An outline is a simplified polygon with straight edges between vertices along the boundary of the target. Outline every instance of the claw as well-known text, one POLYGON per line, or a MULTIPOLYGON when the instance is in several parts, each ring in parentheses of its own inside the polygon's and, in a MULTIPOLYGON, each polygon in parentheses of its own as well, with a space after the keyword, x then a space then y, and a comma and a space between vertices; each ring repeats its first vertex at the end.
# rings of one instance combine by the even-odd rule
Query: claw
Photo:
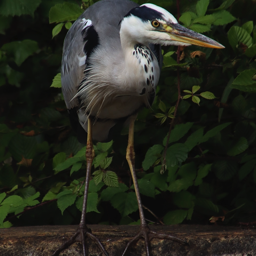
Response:
POLYGON ((154 238, 163 239, 167 239, 174 240, 178 242, 187 244, 186 242, 176 237, 170 235, 164 234, 158 234, 157 232, 153 231, 151 231, 147 225, 142 225, 140 230, 133 239, 130 240, 126 246, 123 252, 122 256, 125 256, 126 252, 127 252, 130 245, 134 242, 144 237, 145 243, 146 252, 146 256, 150 256, 150 254, 149 250, 150 244, 149 242, 154 238))
POLYGON ((98 238, 90 232, 88 228, 79 228, 73 236, 56 250, 52 255, 53 256, 58 256, 60 252, 66 249, 74 243, 77 242, 81 242, 83 245, 83 256, 86 256, 86 252, 85 237, 88 236, 93 240, 97 242, 98 245, 101 249, 105 256, 108 256, 108 254, 104 247, 98 238))

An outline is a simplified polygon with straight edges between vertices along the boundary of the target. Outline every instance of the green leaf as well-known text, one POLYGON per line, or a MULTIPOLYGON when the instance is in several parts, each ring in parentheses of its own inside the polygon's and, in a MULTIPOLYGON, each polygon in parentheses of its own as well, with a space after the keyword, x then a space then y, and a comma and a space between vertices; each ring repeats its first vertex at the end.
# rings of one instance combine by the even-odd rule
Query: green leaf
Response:
POLYGON ((8 221, 7 221, 2 224, 4 225, 0 225, 0 228, 10 228, 12 225, 13 224, 8 221))
POLYGON ((175 193, 173 196, 173 203, 179 207, 180 208, 190 208, 194 206, 194 204, 195 196, 194 196, 190 193, 187 191, 180 191, 182 192, 175 193))
POLYGON ((249 147, 247 139, 243 137, 241 137, 232 148, 228 150, 227 154, 231 156, 235 156, 241 154, 243 152, 249 147))
POLYGON ((148 196, 154 198, 155 196, 155 187, 153 183, 148 180, 147 180, 143 178, 141 179, 139 179, 138 182, 140 193, 146 196, 148 196))
POLYGON ((196 206, 200 212, 210 215, 214 215, 219 213, 219 207, 210 200, 203 198, 196 198, 196 206))
POLYGON ((177 61, 172 58, 172 57, 165 55, 164 54, 163 59, 164 68, 170 67, 178 65, 177 61))
POLYGON ((62 216, 64 211, 64 210, 70 206, 73 205, 77 197, 77 195, 72 193, 72 191, 66 191, 68 190, 64 191, 58 194, 57 197, 58 198, 57 203, 58 208, 61 210, 62 216))
POLYGON ((172 166, 178 165, 186 160, 188 156, 188 149, 184 144, 178 143, 171 146, 167 149, 166 158, 167 169, 169 167, 174 167, 172 166))
POLYGON ((102 152, 107 152, 111 147, 113 143, 113 140, 109 141, 111 142, 101 143, 103 142, 98 142, 96 146, 96 149, 102 152))
POLYGON ((195 163, 193 162, 191 163, 189 163, 182 165, 178 172, 178 173, 181 177, 189 180, 193 182, 196 177, 196 172, 197 174, 195 163))
POLYGON ((29 15, 33 17, 35 11, 40 4, 42 0, 2 0, 0 2, 0 15, 7 16, 13 16, 17 15, 18 16, 25 15, 29 15))
POLYGON ((200 92, 200 96, 206 99, 211 100, 216 98, 214 94, 212 92, 206 91, 201 93, 200 92))
POLYGON ((13 69, 8 65, 6 67, 6 73, 8 81, 9 84, 14 85, 18 87, 20 87, 20 81, 23 79, 24 75, 24 74, 13 69))
MULTIPOLYGON (((98 194, 96 193, 88 193, 88 196, 86 209, 86 213, 93 212, 95 212, 100 213, 97 208, 98 200, 98 194)), ((82 211, 83 201, 84 196, 83 196, 79 198, 78 198, 76 202, 76 206, 78 210, 82 211)))
POLYGON ((56 194, 50 191, 49 190, 42 200, 42 202, 51 200, 56 199, 56 194))
POLYGON ((197 14, 199 17, 204 16, 207 10, 209 4, 209 0, 199 0, 196 5, 196 10, 197 14))
POLYGON ((106 185, 112 187, 118 187, 118 177, 115 172, 111 171, 106 171, 104 175, 103 176, 103 180, 106 185))
POLYGON ((154 116, 157 118, 165 118, 166 116, 167 115, 162 113, 158 113, 154 116))
POLYGON ((165 113, 166 111, 166 106, 164 102, 160 100, 159 105, 158 106, 161 111, 165 113))
POLYGON ((166 225, 173 225, 182 223, 185 218, 187 217, 188 211, 186 210, 172 210, 174 211, 170 211, 164 216, 163 220, 166 225))
POLYGON ((168 116, 174 113, 175 111, 175 106, 171 106, 168 112, 168 116))
POLYGON ((235 0, 225 0, 227 1, 223 1, 221 5, 219 5, 221 6, 216 9, 215 10, 227 9, 228 7, 232 5, 235 0))
POLYGON ((251 58, 255 56, 256 54, 256 44, 255 44, 250 47, 246 49, 245 54, 247 57, 251 58))
POLYGON ((200 91, 200 86, 195 85, 195 86, 192 87, 192 93, 195 94, 199 89, 200 91))
POLYGON ((104 190, 101 193, 101 197, 103 201, 109 201, 117 194, 123 193, 124 192, 128 190, 128 188, 125 184, 121 183, 120 182, 119 187, 108 187, 104 190))
POLYGON ((213 169, 217 178, 223 181, 230 180, 236 173, 238 169, 237 164, 237 163, 231 161, 223 160, 219 160, 213 163, 213 169))
POLYGON ((17 195, 12 195, 8 197, 0 204, 3 205, 8 205, 12 207, 16 207, 21 205, 22 204, 23 204, 24 199, 21 197, 17 195))
POLYGON ((73 157, 66 159, 64 162, 60 163, 54 168, 55 172, 55 174, 66 169, 75 164, 79 162, 84 160, 84 157, 73 157))
POLYGON ((62 118, 61 114, 56 110, 53 108, 46 107, 41 109, 41 113, 40 117, 44 120, 46 120, 50 122, 51 124, 51 122, 55 122, 60 119, 62 118))
POLYGON ((193 23, 210 24, 212 24, 216 19, 214 15, 205 15, 207 16, 202 16, 197 18, 193 20, 193 23))
POLYGON ((53 168, 54 168, 59 164, 63 163, 66 159, 66 153, 64 152, 60 152, 56 154, 53 158, 53 168))
POLYGON ((197 176, 195 180, 194 185, 197 186, 201 184, 202 184, 203 180, 202 179, 207 176, 210 170, 211 170, 212 164, 207 164, 205 165, 204 165, 199 168, 197 176))
POLYGON ((196 18, 196 14, 192 12, 184 12, 181 16, 180 15, 179 22, 181 22, 187 27, 189 27, 191 23, 191 20, 195 18, 196 18))
POLYGON ((53 28, 52 33, 52 38, 59 34, 61 32, 62 26, 63 28, 64 23, 60 23, 58 24, 53 28))
POLYGON ((105 160, 108 154, 108 152, 104 152, 99 154, 94 158, 93 162, 94 166, 94 168, 96 168, 100 166, 102 165, 105 160))
POLYGON ((50 9, 49 16, 49 21, 50 23, 59 22, 73 21, 77 19, 83 12, 83 10, 76 4, 68 2, 64 2, 63 4, 57 4, 50 9))
MULTIPOLYGON (((5 35, 5 31, 8 29, 9 29, 10 26, 12 21, 12 17, 6 17, 0 16, 0 34, 1 34, 5 35)), ((1 55, 0 58, 1 60, 1 55)))
POLYGON ((176 51, 168 51, 165 55, 164 53, 164 57, 168 57, 172 56, 175 52, 176 51))
POLYGON ((97 192, 101 190, 101 189, 104 185, 104 183, 102 182, 96 185, 94 181, 92 179, 89 183, 89 187, 88 191, 91 192, 97 192))
POLYGON ((209 31, 210 31, 210 26, 206 25, 196 24, 192 24, 190 27, 190 29, 194 31, 199 33, 203 33, 209 31))
POLYGON ((61 82, 61 73, 58 73, 54 78, 52 83, 50 87, 59 88, 61 88, 62 87, 61 82))
POLYGON ((10 205, 3 205, 1 206, 0 207, 0 213, 1 211, 0 218, 0 223, 1 225, 4 221, 9 212, 10 208, 10 205))
POLYGON ((95 185, 98 185, 103 179, 104 172, 102 170, 98 170, 93 173, 94 178, 93 179, 95 183, 95 185))
POLYGON ((221 10, 221 11, 213 13, 212 15, 214 16, 215 20, 213 24, 218 26, 219 25, 225 25, 234 21, 235 20, 237 19, 229 13, 231 12, 229 12, 225 10, 221 10))
POLYGON ((114 195, 111 201, 112 206, 118 210, 121 214, 123 217, 128 215, 133 212, 137 211, 138 207, 136 196, 134 192, 124 193, 125 192, 118 194, 114 195))
POLYGON ((85 160, 86 150, 86 146, 85 146, 79 150, 74 156, 75 157, 84 157, 85 160))
MULTIPOLYGON (((171 132, 169 139, 169 144, 175 142, 179 140, 184 136, 185 136, 190 129, 193 125, 193 122, 188 122, 184 124, 179 124, 175 125, 174 129, 171 132)), ((163 141, 163 145, 165 146, 167 142, 167 136, 168 136, 167 134, 163 141)))
POLYGON ((172 192, 179 192, 182 190, 187 190, 187 188, 193 185, 194 180, 196 176, 196 168, 194 163, 188 163, 190 164, 186 164, 181 167, 178 172, 178 175, 182 177, 181 179, 178 179, 173 182, 169 185, 168 190, 172 192))
POLYGON ((231 122, 227 122, 229 123, 225 123, 217 126, 207 132, 206 133, 203 137, 200 142, 202 143, 207 141, 212 137, 213 137, 217 134, 222 130, 227 127, 227 126, 231 124, 231 122))
POLYGON ((184 90, 182 91, 190 94, 192 94, 192 91, 187 90, 184 90))
POLYGON ((250 47, 252 46, 252 38, 248 32, 244 29, 240 27, 236 26, 232 26, 228 32, 228 39, 231 46, 235 51, 235 48, 240 44, 238 43, 242 43, 250 47))
POLYGON ((234 80, 232 84, 233 85, 241 85, 245 86, 250 85, 254 83, 255 85, 256 81, 253 80, 253 77, 256 72, 256 69, 248 69, 243 71, 234 79, 234 80))
POLYGON ((185 143, 186 147, 187 145, 188 151, 189 151, 195 147, 195 146, 199 144, 203 137, 204 128, 203 127, 199 129, 192 133, 187 139, 185 143))
POLYGON ((183 99, 187 99, 193 96, 191 95, 187 94, 189 95, 185 95, 181 98, 183 99))
POLYGON ((65 24, 65 28, 68 30, 71 28, 72 24, 71 22, 66 22, 65 24))
POLYGON ((241 72, 234 80, 231 86, 233 88, 237 89, 241 91, 248 92, 256 92, 256 81, 253 80, 253 77, 256 72, 256 69, 249 69, 241 72))
POLYGON ((35 53, 38 50, 38 46, 37 42, 32 40, 26 39, 27 40, 19 41, 14 41, 3 45, 1 49, 7 52, 7 54, 13 55, 15 63, 19 66, 30 56, 35 53))
MULTIPOLYGON (((168 186, 167 185, 166 175, 165 174, 161 174, 159 170, 158 171, 153 174, 150 180, 153 185, 158 188, 162 191, 166 191, 168 186)), ((161 166, 159 166, 159 169, 162 169, 161 168, 161 166)))
POLYGON ((150 148, 149 148, 147 152, 144 160, 142 164, 142 166, 144 170, 148 170, 155 162, 159 157, 163 149, 163 146, 158 144, 156 145, 155 145, 150 148))
POLYGON ((241 26, 241 27, 246 30, 249 34, 251 34, 253 30, 253 21, 249 21, 245 23, 241 26))
POLYGON ((11 151, 12 155, 17 161, 21 161, 22 157, 26 158, 27 159, 33 159, 34 156, 36 152, 37 144, 35 137, 29 137, 19 134, 15 136, 14 136, 11 141, 9 145, 9 150, 11 151))
POLYGON ((72 167, 70 171, 70 176, 74 173, 72 172, 76 172, 80 170, 82 166, 83 163, 82 162, 79 162, 75 163, 72 167))
POLYGON ((183 190, 187 190, 189 187, 193 185, 193 181, 190 180, 185 178, 181 178, 183 179, 178 179, 173 182, 169 185, 168 190, 171 192, 179 192, 183 190))
POLYGON ((194 96, 193 94, 192 99, 192 101, 197 104, 199 105, 200 101, 200 98, 198 96, 194 96))
POLYGON ((1 203, 4 199, 6 197, 6 193, 4 192, 0 194, 0 205, 1 203))
POLYGON ((256 164, 256 159, 253 159, 247 162, 240 168, 238 173, 239 179, 240 180, 242 180, 255 168, 256 164))
POLYGON ((105 169, 109 167, 112 161, 113 157, 106 157, 103 161, 100 166, 101 166, 102 169, 105 169))

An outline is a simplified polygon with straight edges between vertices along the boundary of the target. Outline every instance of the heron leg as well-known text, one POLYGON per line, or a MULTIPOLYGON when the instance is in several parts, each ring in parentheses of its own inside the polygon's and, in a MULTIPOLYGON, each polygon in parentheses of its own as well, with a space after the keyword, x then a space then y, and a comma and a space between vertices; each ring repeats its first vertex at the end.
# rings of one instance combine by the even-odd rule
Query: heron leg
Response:
POLYGON ((90 118, 88 118, 87 144, 86 151, 86 157, 87 165, 86 172, 85 187, 84 194, 82 211, 81 218, 78 229, 77 230, 75 234, 67 241, 54 252, 52 256, 57 256, 60 252, 64 250, 77 241, 82 242, 83 248, 83 256, 86 256, 86 247, 85 243, 86 239, 86 236, 90 237, 92 240, 96 241, 98 245, 106 256, 108 256, 108 254, 104 247, 98 238, 92 234, 90 229, 86 226, 86 210, 88 194, 89 182, 90 180, 92 163, 94 158, 94 152, 92 140, 92 122, 90 118))
POLYGON ((146 222, 141 201, 138 184, 135 171, 135 162, 134 141, 134 127, 135 117, 133 117, 130 122, 129 129, 128 140, 128 144, 126 154, 126 158, 129 166, 133 181, 136 195, 138 203, 139 215, 140 215, 141 225, 140 230, 133 239, 130 240, 126 246, 122 256, 124 256, 128 250, 129 246, 134 242, 144 237, 145 242, 146 256, 150 256, 149 248, 150 246, 150 240, 154 238, 165 239, 169 239, 176 240, 176 241, 184 243, 184 241, 173 236, 165 234, 159 234, 155 231, 151 231, 146 223, 146 222))

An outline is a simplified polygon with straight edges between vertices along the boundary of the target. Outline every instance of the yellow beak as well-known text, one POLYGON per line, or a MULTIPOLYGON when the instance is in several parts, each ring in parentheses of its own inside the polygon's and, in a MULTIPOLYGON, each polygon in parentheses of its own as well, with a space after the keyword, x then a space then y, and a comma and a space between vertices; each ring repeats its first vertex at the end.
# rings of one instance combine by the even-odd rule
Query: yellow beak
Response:
POLYGON ((211 39, 203 35, 186 28, 177 23, 170 23, 164 26, 165 31, 170 35, 171 40, 183 43, 195 45, 204 47, 221 49, 225 48, 225 47, 214 40, 211 39))

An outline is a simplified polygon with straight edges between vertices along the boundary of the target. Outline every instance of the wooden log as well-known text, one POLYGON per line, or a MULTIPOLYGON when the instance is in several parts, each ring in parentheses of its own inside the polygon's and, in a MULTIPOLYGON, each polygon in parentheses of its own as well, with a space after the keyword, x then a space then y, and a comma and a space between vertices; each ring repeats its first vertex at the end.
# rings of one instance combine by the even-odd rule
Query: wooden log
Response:
MULTIPOLYGON (((207 226, 195 225, 175 225, 171 226, 150 226, 151 229, 160 233, 166 233, 177 237, 187 242, 189 244, 181 244, 175 241, 158 239, 152 239, 151 244, 151 256, 165 256, 181 256, 185 255, 189 256, 206 255, 227 255, 231 256, 256 255, 256 230, 252 229, 243 229, 239 227, 207 226)), ((38 255, 49 256, 65 241, 73 235, 78 226, 34 226, 30 227, 16 227, 8 229, 0 229, 0 256, 21 256, 25 255, 34 256, 38 255)), ((110 256, 121 256, 122 253, 128 241, 137 233, 139 226, 118 226, 96 225, 89 225, 92 231, 102 242, 110 256)), ((145 255, 144 241, 141 239, 135 244, 133 244, 127 254, 127 256, 141 256, 145 255)), ((81 243, 75 243, 59 255, 82 256, 82 248, 81 243)), ((88 239, 87 244, 89 256, 103 255, 95 242, 88 239)))

